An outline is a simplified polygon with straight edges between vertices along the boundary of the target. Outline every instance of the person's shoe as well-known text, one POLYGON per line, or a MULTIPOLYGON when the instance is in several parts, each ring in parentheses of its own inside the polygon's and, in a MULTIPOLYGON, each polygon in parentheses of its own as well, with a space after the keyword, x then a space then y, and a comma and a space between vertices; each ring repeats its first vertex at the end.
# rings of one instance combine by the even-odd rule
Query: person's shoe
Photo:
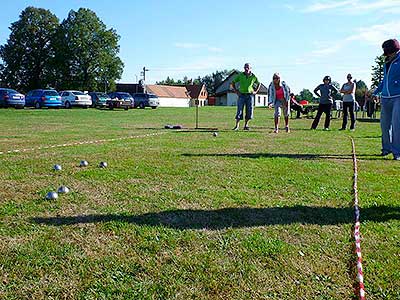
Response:
POLYGON ((243 129, 243 130, 248 131, 251 129, 247 126, 246 125, 243 129))
POLYGON ((382 150, 381 154, 379 155, 383 157, 389 155, 391 152, 390 151, 382 150))
POLYGON ((346 128, 340 128, 339 131, 347 130, 346 129, 346 128))
POLYGON ((231 130, 236 131, 240 130, 239 129, 239 128, 240 127, 236 126, 231 130))
POLYGON ((274 129, 274 133, 276 133, 276 135, 279 131, 279 129, 274 129))
POLYGON ((289 127, 285 127, 285 129, 286 133, 290 133, 290 128, 289 127))
POLYGON ((395 155, 393 159, 397 161, 400 161, 400 155, 396 156, 395 155))
POLYGON ((324 128, 325 131, 329 131, 331 129, 327 128, 324 128))
POLYGON ((351 128, 350 131, 353 132, 356 130, 353 128, 351 128))

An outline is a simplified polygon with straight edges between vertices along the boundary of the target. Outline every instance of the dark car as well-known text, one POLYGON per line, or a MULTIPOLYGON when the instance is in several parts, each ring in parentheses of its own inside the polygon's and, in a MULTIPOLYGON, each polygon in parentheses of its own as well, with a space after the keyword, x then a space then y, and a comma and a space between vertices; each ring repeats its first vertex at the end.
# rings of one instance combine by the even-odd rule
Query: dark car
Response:
POLYGON ((91 96, 92 100, 92 107, 105 107, 109 104, 106 102, 111 100, 111 98, 106 93, 100 92, 90 92, 89 95, 91 96))
POLYGON ((159 101, 158 97, 154 94, 146 93, 135 93, 134 95, 133 93, 134 102, 134 106, 137 107, 144 109, 146 107, 151 107, 152 109, 156 109, 159 105, 159 101))
POLYGON ((8 107, 23 108, 25 104, 25 96, 22 94, 12 89, 6 88, 0 88, 0 106, 3 107, 8 107))
POLYGON ((111 109, 115 107, 121 107, 125 109, 134 108, 134 99, 129 93, 123 92, 112 92, 108 94, 112 100, 111 101, 109 108, 111 109), (118 101, 115 100, 120 100, 118 101))
POLYGON ((56 90, 48 89, 36 89, 38 90, 33 90, 29 92, 26 96, 25 101, 25 106, 32 107, 39 109, 43 107, 52 107, 57 108, 62 107, 62 104, 61 97, 57 91, 56 90))

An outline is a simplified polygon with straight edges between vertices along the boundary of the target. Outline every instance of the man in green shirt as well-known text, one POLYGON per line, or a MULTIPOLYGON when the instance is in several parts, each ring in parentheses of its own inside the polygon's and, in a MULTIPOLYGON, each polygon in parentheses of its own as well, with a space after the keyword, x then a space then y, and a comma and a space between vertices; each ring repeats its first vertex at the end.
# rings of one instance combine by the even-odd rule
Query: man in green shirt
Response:
POLYGON ((245 106, 246 108, 245 121, 244 130, 249 130, 248 123, 253 117, 253 110, 254 96, 258 91, 260 87, 260 83, 255 75, 251 71, 251 67, 249 63, 244 64, 244 71, 236 76, 231 83, 232 88, 239 98, 237 103, 236 124, 233 130, 238 130, 239 126, 240 120, 243 120, 243 112, 245 106), (237 89, 236 85, 238 82, 239 88, 237 89), (254 85, 257 87, 254 90, 254 85))

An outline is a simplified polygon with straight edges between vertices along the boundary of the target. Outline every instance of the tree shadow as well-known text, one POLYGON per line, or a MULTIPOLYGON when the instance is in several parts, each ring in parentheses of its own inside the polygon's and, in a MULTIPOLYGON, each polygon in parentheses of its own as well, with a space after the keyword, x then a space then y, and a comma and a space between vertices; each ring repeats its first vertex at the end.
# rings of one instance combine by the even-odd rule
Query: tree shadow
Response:
POLYGON ((257 159, 262 158, 286 158, 306 160, 329 159, 341 159, 339 160, 348 159, 352 159, 352 155, 340 154, 305 154, 297 153, 293 154, 289 153, 201 153, 199 154, 183 153, 182 156, 193 157, 226 157, 249 158, 257 159))
MULTIPOLYGON (((31 218, 31 221, 35 223, 56 226, 94 223, 117 222, 131 223, 142 226, 162 226, 180 230, 191 229, 201 229, 218 230, 228 228, 238 228, 262 226, 298 224, 333 225, 346 224, 352 224, 354 209, 351 207, 345 208, 323 207, 299 206, 294 207, 242 208, 226 208, 214 210, 173 210, 149 213, 138 215, 102 214, 97 214, 70 216, 42 217, 31 218)), ((360 221, 384 222, 392 220, 400 220, 400 207, 378 206, 361 209, 360 221)))

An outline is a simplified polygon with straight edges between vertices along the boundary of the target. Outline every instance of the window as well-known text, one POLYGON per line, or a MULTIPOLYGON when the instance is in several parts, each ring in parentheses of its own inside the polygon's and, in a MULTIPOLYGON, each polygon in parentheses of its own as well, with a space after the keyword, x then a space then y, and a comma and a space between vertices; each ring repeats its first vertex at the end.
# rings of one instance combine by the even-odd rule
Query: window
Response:
POLYGON ((262 103, 261 102, 261 98, 262 97, 258 96, 258 104, 262 103))

